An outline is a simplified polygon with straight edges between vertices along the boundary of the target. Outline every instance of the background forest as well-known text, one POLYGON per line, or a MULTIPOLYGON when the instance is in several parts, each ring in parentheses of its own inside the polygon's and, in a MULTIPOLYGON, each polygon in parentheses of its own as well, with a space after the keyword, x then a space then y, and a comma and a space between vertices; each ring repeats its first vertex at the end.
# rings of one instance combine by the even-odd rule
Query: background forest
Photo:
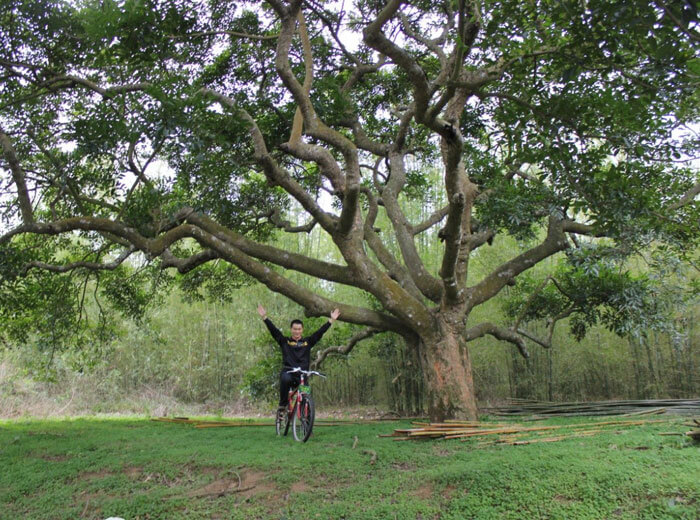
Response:
MULTIPOLYGON (((81 287, 80 275, 63 280, 81 294, 80 320, 87 320, 89 333, 59 334, 48 322, 45 334, 31 334, 23 346, 4 343, 0 359, 0 416, 100 413, 266 413, 275 398, 281 357, 254 309, 260 301, 278 326, 286 332, 290 319, 303 316, 303 309, 229 267, 215 266, 206 272, 196 271, 185 275, 149 272, 147 267, 134 263, 120 267, 122 276, 144 277, 140 298, 129 298, 142 304, 136 308, 95 300, 89 287, 81 287)), ((690 397, 700 394, 700 308, 697 295, 697 267, 668 258, 652 261, 641 253, 632 264, 615 268, 648 280, 663 309, 653 320, 645 314, 625 333, 619 336, 595 318, 583 328, 583 338, 574 318, 557 322, 550 350, 528 341, 530 359, 525 359, 514 346, 487 336, 470 345, 479 406, 497 405, 510 397, 562 401, 690 397)), ((403 341, 391 334, 381 334, 360 343, 346 356, 329 354, 320 368, 329 378, 313 382, 321 413, 357 410, 414 414, 425 413, 418 359, 411 359, 403 341)), ((478 310, 498 322, 512 323, 521 285, 532 284, 556 267, 564 255, 560 254, 543 263, 527 278, 478 310)), ((334 253, 322 231, 279 236, 276 244, 289 250, 332 261, 334 253)), ((511 238, 497 242, 474 258, 473 269, 488 272, 493 266, 527 246, 511 238)), ((425 186, 404 204, 408 214, 420 219, 440 203, 438 191, 425 186)), ((441 245, 436 233, 424 233, 418 245, 426 263, 436 269, 441 245)), ((346 343, 354 327, 338 322, 326 335, 317 350, 346 343)), ((530 332, 544 338, 549 324, 534 315, 527 324, 530 332)), ((320 292, 328 291, 321 281, 295 274, 297 282, 320 292)), ((321 318, 304 319, 307 333, 325 321, 321 318)), ((346 300, 366 298, 359 293, 343 295, 346 300)), ((47 297, 46 308, 58 304, 47 297)))

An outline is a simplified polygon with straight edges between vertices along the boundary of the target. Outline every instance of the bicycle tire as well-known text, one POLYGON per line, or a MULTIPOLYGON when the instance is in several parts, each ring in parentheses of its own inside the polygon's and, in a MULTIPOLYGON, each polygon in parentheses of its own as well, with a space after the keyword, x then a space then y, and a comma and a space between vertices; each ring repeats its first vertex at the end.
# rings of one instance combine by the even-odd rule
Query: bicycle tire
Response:
MULTIPOLYGON (((290 419, 290 415, 288 410, 286 410, 285 413, 285 419, 284 436, 287 436, 292 421, 290 419)), ((296 407, 299 405, 295 403, 294 408, 292 412, 292 415, 296 416, 296 407)))
POLYGON ((279 436, 281 435, 282 425, 283 420, 286 415, 286 411, 283 417, 278 410, 275 413, 275 425, 276 435, 279 436))
POLYGON ((313 400, 309 394, 301 399, 301 410, 299 414, 295 408, 292 427, 295 440, 302 442, 306 442, 310 436, 312 432, 315 415, 315 409, 313 400))

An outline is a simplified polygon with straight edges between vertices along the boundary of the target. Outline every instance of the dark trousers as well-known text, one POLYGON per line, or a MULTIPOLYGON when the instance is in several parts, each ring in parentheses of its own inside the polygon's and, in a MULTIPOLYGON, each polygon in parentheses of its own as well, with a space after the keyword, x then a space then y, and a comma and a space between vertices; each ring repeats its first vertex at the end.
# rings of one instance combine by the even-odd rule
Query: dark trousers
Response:
POLYGON ((280 374, 280 397, 279 406, 286 406, 288 402, 288 393, 290 389, 295 388, 300 384, 301 374, 297 373, 291 374, 286 371, 288 369, 284 369, 280 374))

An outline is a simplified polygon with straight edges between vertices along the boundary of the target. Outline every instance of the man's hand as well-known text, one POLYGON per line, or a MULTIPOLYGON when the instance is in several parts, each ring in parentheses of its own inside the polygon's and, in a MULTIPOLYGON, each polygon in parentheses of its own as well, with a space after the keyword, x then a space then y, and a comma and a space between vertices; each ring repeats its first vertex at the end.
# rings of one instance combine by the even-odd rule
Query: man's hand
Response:
POLYGON ((266 319, 267 315, 265 308, 260 304, 258 304, 257 311, 258 313, 264 321, 266 319))
POLYGON ((340 310, 337 308, 333 310, 330 315, 330 323, 332 324, 336 321, 340 314, 340 310))

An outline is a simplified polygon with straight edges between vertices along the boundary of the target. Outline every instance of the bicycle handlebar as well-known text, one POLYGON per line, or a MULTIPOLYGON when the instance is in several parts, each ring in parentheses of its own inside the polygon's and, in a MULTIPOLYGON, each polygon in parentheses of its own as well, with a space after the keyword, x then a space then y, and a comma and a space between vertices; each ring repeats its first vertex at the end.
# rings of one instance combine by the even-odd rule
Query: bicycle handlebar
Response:
POLYGON ((305 371, 300 368, 301 367, 297 367, 295 368, 287 371, 287 373, 302 373, 308 376, 313 375, 317 375, 326 378, 327 376, 316 371, 305 371))

